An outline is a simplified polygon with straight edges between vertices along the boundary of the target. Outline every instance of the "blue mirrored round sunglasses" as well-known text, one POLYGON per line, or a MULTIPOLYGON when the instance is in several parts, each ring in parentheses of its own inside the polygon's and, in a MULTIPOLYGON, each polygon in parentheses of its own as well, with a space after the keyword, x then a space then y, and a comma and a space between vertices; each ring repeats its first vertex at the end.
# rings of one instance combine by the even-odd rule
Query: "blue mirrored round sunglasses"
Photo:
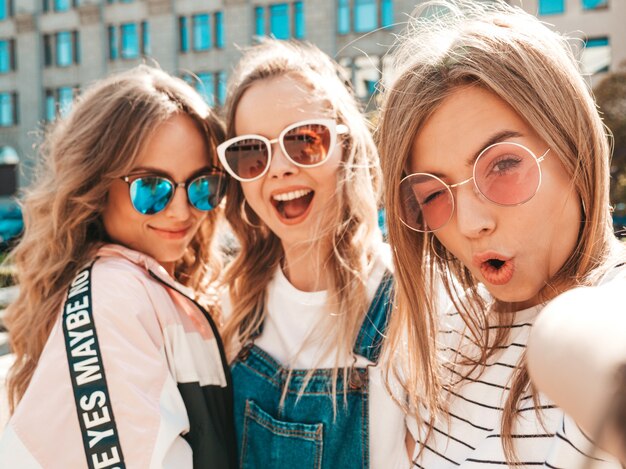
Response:
POLYGON ((220 171, 212 172, 194 176, 186 181, 178 183, 165 176, 150 175, 140 176, 125 176, 121 178, 129 185, 130 200, 133 206, 139 213, 146 215, 152 215, 160 212, 165 209, 172 199, 176 189, 182 186, 186 190, 188 201, 193 207, 201 211, 209 211, 217 207, 225 195, 226 187, 225 174, 220 171))

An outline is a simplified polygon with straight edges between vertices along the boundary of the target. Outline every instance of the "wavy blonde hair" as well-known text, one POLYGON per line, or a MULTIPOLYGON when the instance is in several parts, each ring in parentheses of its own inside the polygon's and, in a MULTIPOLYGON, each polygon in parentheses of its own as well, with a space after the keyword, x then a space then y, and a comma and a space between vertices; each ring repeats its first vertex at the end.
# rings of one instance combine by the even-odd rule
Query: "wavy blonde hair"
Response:
MULTIPOLYGON (((609 140, 589 90, 581 75, 566 39, 551 31, 532 16, 501 2, 491 5, 459 0, 427 3, 426 13, 410 22, 406 35, 399 40, 394 53, 396 74, 386 90, 378 138, 386 193, 389 239, 394 249, 397 285, 397 309, 390 324, 389 350, 405 350, 408 342, 408 354, 393 371, 409 397, 408 407, 414 410, 423 404, 431 410, 431 417, 440 412, 444 414, 442 366, 436 356, 437 313, 431 296, 436 282, 443 281, 448 294, 460 313, 474 341, 482 350, 479 358, 464 364, 481 369, 486 361, 509 336, 508 327, 498 328, 494 338, 487 333, 494 315, 487 315, 488 306, 478 294, 476 281, 465 266, 451 256, 432 234, 412 232, 399 221, 400 205, 399 183, 404 176, 415 136, 442 102, 461 86, 479 86, 493 93, 511 106, 545 141, 571 177, 571 182, 581 200, 583 217, 576 246, 565 263, 542 290, 542 298, 547 301, 560 291, 579 285, 593 284, 607 269, 615 247, 609 207, 609 140)), ((523 356, 513 377, 502 420, 503 445, 508 462, 517 461, 511 434, 522 394, 530 387, 523 356)), ((499 325, 510 325, 514 315, 500 313, 495 320, 499 325)), ((432 421, 419 424, 428 436, 432 431, 432 421)), ((531 385, 530 390, 536 403, 537 396, 531 385)))
MULTIPOLYGON (((12 412, 26 390, 48 337, 57 318, 69 284, 79 269, 92 259, 99 246, 108 241, 101 219, 110 185, 132 169, 143 146, 159 125, 177 114, 185 114, 192 118, 206 139, 212 161, 217 161, 214 150, 224 135, 222 125, 198 94, 185 82, 158 69, 143 65, 97 82, 76 100, 68 117, 59 120, 50 128, 40 149, 40 158, 36 177, 25 193, 22 203, 25 225, 24 235, 9 257, 16 267, 20 295, 8 309, 6 324, 10 332, 10 344, 16 358, 8 379, 8 393, 12 412)), ((183 256, 175 265, 175 279, 197 290, 209 277, 218 275, 220 266, 212 246, 213 233, 219 210, 212 210, 183 256)))
MULTIPOLYGON (((313 99, 325 101, 328 105, 331 117, 348 126, 349 134, 343 141, 343 153, 333 207, 327 207, 317 235, 310 245, 330 243, 331 249, 323 253, 322 267, 330 279, 328 302, 334 311, 340 311, 342 315, 334 316, 329 335, 329 344, 337 345, 336 360, 349 355, 368 307, 368 301, 365 286, 377 245, 381 238, 377 223, 377 205, 379 198, 380 172, 376 147, 353 93, 343 81, 337 64, 313 45, 286 41, 267 40, 247 50, 231 78, 226 106, 227 120, 227 138, 235 136, 234 124, 238 104, 246 91, 257 82, 289 75, 310 89, 313 99)), ((246 205, 240 182, 231 179, 226 204, 226 216, 241 244, 241 250, 227 271, 225 279, 230 291, 233 312, 222 333, 227 344, 246 344, 263 321, 267 286, 271 277, 268 273, 278 268, 284 255, 280 240, 246 205), (245 215, 253 226, 247 223, 241 215, 245 209, 245 215)))

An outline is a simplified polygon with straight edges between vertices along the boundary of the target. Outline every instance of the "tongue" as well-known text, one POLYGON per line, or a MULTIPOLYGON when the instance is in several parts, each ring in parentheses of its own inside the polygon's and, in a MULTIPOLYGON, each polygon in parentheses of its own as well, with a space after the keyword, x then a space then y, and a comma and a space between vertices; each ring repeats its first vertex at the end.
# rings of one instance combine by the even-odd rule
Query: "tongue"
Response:
POLYGON ((282 212, 286 218, 295 218, 301 215, 305 212, 309 205, 310 201, 310 197, 300 197, 296 199, 288 201, 284 201, 282 204, 282 212))

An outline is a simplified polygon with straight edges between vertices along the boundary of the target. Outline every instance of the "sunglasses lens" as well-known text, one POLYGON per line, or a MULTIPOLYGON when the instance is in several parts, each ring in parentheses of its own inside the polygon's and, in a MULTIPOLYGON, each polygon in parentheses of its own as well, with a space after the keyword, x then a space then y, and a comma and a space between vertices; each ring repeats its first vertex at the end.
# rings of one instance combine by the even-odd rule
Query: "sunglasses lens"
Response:
POLYGON ((189 184, 187 189, 189 201, 196 209, 203 211, 210 211, 219 205, 225 193, 226 185, 222 176, 218 174, 204 175, 195 179, 189 184))
POLYGON ((168 205, 173 193, 173 187, 169 180, 159 177, 151 176, 149 177, 141 177, 134 180, 130 185, 130 197, 134 208, 140 213, 147 215, 151 215, 161 211, 168 205))
POLYGON ((407 177, 400 183, 401 211, 402 221, 408 226, 416 231, 427 232, 436 230, 444 226, 452 216, 453 208, 453 199, 449 188, 437 178, 431 175, 418 173, 407 177))
POLYGON ((480 192, 489 200, 500 205, 518 205, 526 202, 534 196, 539 186, 540 180, 540 171, 538 161, 530 151, 517 145, 508 143, 494 144, 485 150, 476 161, 475 170, 475 182, 480 192))
POLYGON ((315 124, 307 124, 296 127, 290 130, 284 135, 283 140, 284 149, 292 160, 298 164, 307 166, 319 164, 327 159, 329 150, 331 137, 330 129, 325 125, 317 123, 315 124))
POLYGON ((266 143, 261 140, 252 138, 250 139, 240 140, 228 146, 225 151, 225 156, 229 167, 236 175, 242 179, 254 179, 264 172, 268 165, 268 148, 266 143))

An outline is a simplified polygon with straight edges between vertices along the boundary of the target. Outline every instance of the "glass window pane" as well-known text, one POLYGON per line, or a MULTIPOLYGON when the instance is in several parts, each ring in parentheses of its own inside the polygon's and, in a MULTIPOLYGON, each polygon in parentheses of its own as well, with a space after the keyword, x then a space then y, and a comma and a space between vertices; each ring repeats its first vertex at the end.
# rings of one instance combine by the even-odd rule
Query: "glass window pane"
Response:
POLYGON ((338 0, 337 22, 338 34, 346 34, 350 32, 350 15, 349 0, 338 0))
POLYGON ((71 1, 69 0, 54 0, 54 10, 58 12, 66 11, 70 9, 71 5, 71 1))
POLYGON ((394 21, 393 6, 393 0, 382 0, 381 9, 381 27, 385 27, 393 25, 394 21))
POLYGON ((294 3, 294 37, 298 39, 303 39, 305 36, 305 23, 303 1, 298 1, 294 3))
POLYGON ((270 5, 270 31, 273 36, 278 39, 288 39, 290 36, 289 13, 287 4, 276 4, 274 5, 270 5))
POLYGON ((193 50, 206 50, 210 48, 209 16, 208 14, 193 15, 193 50))
POLYGON ((221 106, 225 104, 227 92, 227 79, 226 72, 220 71, 217 75, 217 104, 221 106))
POLYGON ((116 60, 119 56, 118 43, 117 34, 117 30, 115 26, 108 26, 109 42, 109 58, 112 60, 116 60))
POLYGON ((122 58, 137 58, 139 55, 139 45, 138 40, 137 25, 134 23, 129 23, 121 25, 121 38, 122 42, 121 53, 122 58))
POLYGON ((62 87, 58 89, 59 109, 59 113, 61 116, 65 116, 71 108, 73 99, 73 89, 70 87, 62 87))
POLYGON ((4 0, 0 0, 0 20, 3 20, 7 18, 7 8, 6 1, 4 0))
POLYGON ((611 61, 611 49, 608 37, 601 37, 587 40, 581 58, 581 62, 583 73, 590 74, 594 74, 600 72, 605 72, 609 70, 611 61))
POLYGON ((72 64, 73 58, 72 40, 72 36, 71 32, 59 32, 56 36, 56 64, 59 66, 68 66, 72 64))
POLYGON ((590 9, 603 8, 607 6, 608 6, 608 0, 582 0, 583 8, 583 9, 587 10, 590 9))
POLYGON ((0 40, 0 73, 5 73, 9 72, 11 68, 10 45, 10 40, 0 40))
POLYGON ((0 93, 0 126, 6 127, 14 124, 13 119, 14 115, 12 97, 11 93, 0 93))
POLYGON ((255 7, 255 35, 261 36, 265 35, 265 24, 264 11, 263 7, 255 7))
POLYGON ((214 14, 215 28, 215 46, 218 48, 224 48, 224 40, 225 40, 224 36, 223 13, 221 12, 217 12, 214 14))
POLYGON ((213 73, 207 72, 199 72, 198 77, 199 81, 196 86, 197 91, 210 106, 214 106, 214 92, 215 86, 213 73))
POLYGON ((142 31, 142 54, 147 55, 151 55, 151 44, 150 29, 149 24, 146 20, 141 23, 142 31))
POLYGON ((371 31, 377 28, 378 24, 377 4, 376 0, 354 0, 354 30, 357 32, 364 32, 371 31))
POLYGON ((539 0, 539 15, 546 15, 563 13, 565 9, 565 0, 539 0))
POLYGON ((186 52, 189 50, 188 29, 188 17, 179 17, 179 43, 181 52, 186 52))
POLYGON ((56 116, 56 103, 53 90, 46 90, 45 99, 45 119, 47 122, 51 122, 55 120, 56 116))

